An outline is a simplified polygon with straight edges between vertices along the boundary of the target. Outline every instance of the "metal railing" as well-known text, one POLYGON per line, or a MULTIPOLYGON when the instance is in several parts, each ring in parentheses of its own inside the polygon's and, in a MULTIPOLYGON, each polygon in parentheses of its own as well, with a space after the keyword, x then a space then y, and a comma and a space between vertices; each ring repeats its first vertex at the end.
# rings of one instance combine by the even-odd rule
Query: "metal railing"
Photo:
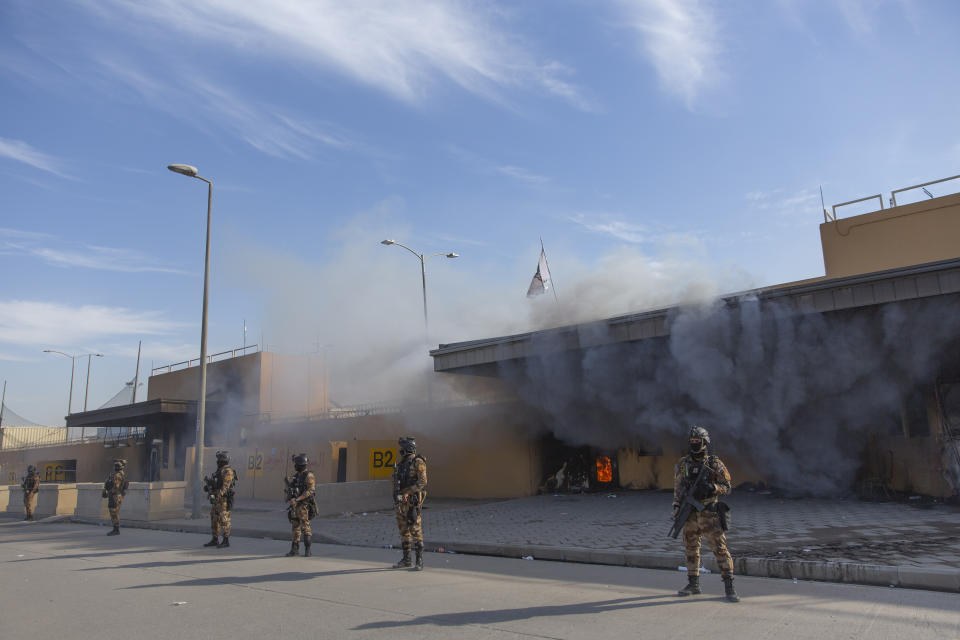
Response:
MULTIPOLYGON (((950 181, 960 179, 960 175, 953 176, 931 181, 906 187, 891 191, 889 202, 891 208, 899 206, 897 199, 897 194, 903 193, 911 190, 923 188, 926 194, 931 198, 935 197, 926 190, 925 187, 950 181)), ((884 201, 881 193, 833 205, 832 210, 832 214, 825 209, 823 210, 825 222, 837 222, 837 209, 841 207, 871 200, 878 199, 880 203, 880 210, 884 210, 884 201)))
POLYGON ((896 196, 897 194, 915 189, 922 188, 935 184, 941 183, 960 178, 960 175, 956 175, 950 177, 932 181, 907 187, 892 191, 891 194, 891 203, 893 207, 897 206, 896 196))
MULTIPOLYGON (((213 362, 218 358, 222 360, 237 357, 237 354, 241 355, 245 355, 248 350, 258 350, 259 345, 255 344, 216 353, 207 356, 207 360, 208 364, 213 362)), ((154 368, 151 371, 151 376, 160 373, 168 373, 177 370, 185 369, 200 364, 200 357, 154 368)))
POLYGON ((67 433, 64 438, 53 441, 46 439, 37 439, 29 440, 19 439, 14 443, 3 446, 2 451, 11 451, 59 447, 84 444, 101 443, 105 446, 124 446, 131 441, 136 442, 145 438, 146 431, 145 427, 71 427, 70 431, 77 430, 81 433, 67 433))
POLYGON ((875 198, 879 200, 881 211, 884 207, 883 204, 882 193, 842 203, 833 205, 832 210, 832 219, 827 213, 825 209, 824 212, 825 222, 833 221, 837 221, 837 208, 857 203, 871 200, 875 198))

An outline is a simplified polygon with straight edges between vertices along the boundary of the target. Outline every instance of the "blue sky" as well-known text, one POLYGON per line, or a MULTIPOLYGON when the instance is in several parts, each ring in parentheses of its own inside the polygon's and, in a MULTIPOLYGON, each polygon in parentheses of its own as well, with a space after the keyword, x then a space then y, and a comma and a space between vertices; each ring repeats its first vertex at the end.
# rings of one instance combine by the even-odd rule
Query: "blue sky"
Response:
MULTIPOLYGON (((105 353, 93 363, 89 406, 99 406, 132 377, 138 340, 144 340, 144 369, 198 356, 206 185, 166 171, 168 163, 190 163, 215 182, 209 351, 239 347, 245 318, 249 341, 300 354, 321 345, 333 362, 335 395, 344 403, 396 397, 406 376, 425 367, 418 263, 402 249, 378 244, 388 236, 426 253, 456 251, 462 257, 427 261, 431 343, 456 341, 642 309, 684 299, 821 275, 819 184, 831 204, 960 172, 960 134, 957 121, 960 5, 950 1, 729 1, 336 2, 296 0, 191 0, 38 2, 8 0, 0 6, 0 261, 6 276, 0 296, 0 376, 8 381, 7 405, 37 423, 62 424, 71 362, 41 350, 105 353), (542 235, 561 302, 523 297, 536 266, 542 235)), ((78 366, 73 409, 82 409, 85 367, 78 366)))

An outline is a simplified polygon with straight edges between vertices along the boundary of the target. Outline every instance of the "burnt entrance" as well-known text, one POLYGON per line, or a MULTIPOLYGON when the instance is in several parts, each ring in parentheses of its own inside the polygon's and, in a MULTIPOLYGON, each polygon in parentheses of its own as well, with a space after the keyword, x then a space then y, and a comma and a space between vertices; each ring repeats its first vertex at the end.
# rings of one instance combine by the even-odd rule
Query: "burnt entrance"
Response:
POLYGON ((566 444, 552 436, 546 436, 541 439, 540 445, 542 465, 538 493, 583 493, 614 490, 620 487, 616 452, 602 450, 587 446, 574 447, 566 444))

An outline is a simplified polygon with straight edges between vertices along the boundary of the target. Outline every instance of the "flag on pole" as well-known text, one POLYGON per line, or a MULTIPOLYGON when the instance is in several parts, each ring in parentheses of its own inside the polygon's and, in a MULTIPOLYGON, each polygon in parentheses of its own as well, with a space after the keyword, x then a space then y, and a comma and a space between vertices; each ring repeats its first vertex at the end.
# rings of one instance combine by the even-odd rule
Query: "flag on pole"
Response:
POLYGON ((530 298, 543 294, 553 289, 553 285, 545 252, 545 249, 541 245, 541 254, 539 259, 538 266, 527 292, 527 297, 530 298))

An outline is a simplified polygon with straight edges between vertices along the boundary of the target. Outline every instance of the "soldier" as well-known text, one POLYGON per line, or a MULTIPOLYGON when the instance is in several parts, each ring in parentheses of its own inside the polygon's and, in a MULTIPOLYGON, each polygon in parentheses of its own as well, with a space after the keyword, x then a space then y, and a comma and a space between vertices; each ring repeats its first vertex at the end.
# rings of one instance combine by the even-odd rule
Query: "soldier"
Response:
POLYGON ((24 516, 23 522, 34 520, 33 516, 39 489, 40 480, 39 476, 34 465, 28 465, 27 474, 21 484, 23 490, 24 516))
POLYGON ((102 497, 108 499, 108 508, 113 528, 107 535, 117 535, 120 533, 118 512, 128 487, 128 483, 125 471, 126 463, 126 459, 114 459, 114 470, 109 474, 104 484, 104 488, 102 492, 102 497))
POLYGON ((706 429, 698 426, 691 426, 688 436, 689 453, 681 458, 675 467, 674 498, 673 504, 675 517, 684 493, 699 476, 702 466, 707 465, 700 483, 693 490, 693 497, 706 507, 701 511, 693 510, 683 525, 683 537, 686 550, 686 559, 689 583, 677 593, 682 596, 700 594, 699 576, 701 541, 701 536, 705 537, 715 556, 725 587, 725 596, 728 601, 738 602, 739 598, 733 586, 733 561, 728 549, 718 510, 720 496, 729 494, 731 490, 731 476, 723 463, 717 456, 709 454, 710 437, 706 429))
POLYGON ((227 451, 217 451, 216 458, 218 467, 212 476, 205 479, 205 485, 211 504, 210 516, 211 520, 212 539, 203 546, 208 547, 226 548, 230 546, 229 539, 231 528, 230 512, 233 506, 234 490, 237 480, 235 472, 229 465, 229 456, 227 451), (222 532, 222 541, 218 541, 218 536, 222 532))
POLYGON ((414 570, 421 571, 423 567, 422 555, 423 549, 422 518, 421 514, 423 502, 426 496, 427 476, 427 467, 424 457, 416 453, 415 438, 407 436, 399 439, 400 460, 394 465, 393 482, 396 517, 402 544, 403 555, 393 568, 411 568, 410 551, 413 545, 416 555, 414 570))
POLYGON ((288 518, 292 526, 292 543, 290 551, 285 555, 289 557, 297 556, 299 551, 299 543, 302 536, 304 544, 304 557, 312 556, 311 550, 312 536, 310 520, 317 515, 318 509, 315 496, 315 478, 313 473, 307 470, 308 459, 306 454, 302 453, 293 457, 296 473, 285 481, 287 487, 288 509, 288 518))

